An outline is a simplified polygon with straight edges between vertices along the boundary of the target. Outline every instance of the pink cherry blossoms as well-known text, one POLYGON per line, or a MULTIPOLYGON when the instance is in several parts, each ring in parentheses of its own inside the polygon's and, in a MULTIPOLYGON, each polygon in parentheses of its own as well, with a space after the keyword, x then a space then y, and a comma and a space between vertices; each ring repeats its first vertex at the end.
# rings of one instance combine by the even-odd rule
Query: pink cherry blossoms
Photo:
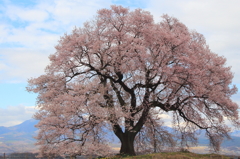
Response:
MULTIPOLYGON (((196 140, 195 133, 197 129, 203 129, 210 140, 210 146, 218 150, 224 137, 229 138, 228 133, 230 129, 225 123, 226 118, 235 126, 239 126, 238 105, 232 101, 230 97, 238 91, 235 86, 230 87, 233 76, 229 67, 225 67, 226 59, 212 52, 201 34, 190 30, 177 19, 163 14, 161 22, 155 23, 152 16, 149 12, 139 9, 132 11, 120 6, 111 6, 111 9, 105 9, 99 10, 97 16, 91 21, 85 23, 83 27, 74 29, 71 34, 66 34, 60 38, 59 43, 56 47, 56 52, 50 56, 51 63, 47 67, 44 75, 29 80, 28 90, 38 94, 37 102, 39 110, 34 117, 40 121, 36 127, 40 129, 36 138, 42 155, 61 155, 68 154, 73 156, 94 154, 103 156, 109 154, 111 150, 106 137, 108 131, 113 131, 121 143, 120 154, 136 155, 135 148, 140 145, 137 141, 146 142, 138 138, 141 134, 153 139, 158 135, 159 140, 174 146, 173 136, 163 129, 161 133, 154 133, 154 126, 165 125, 158 115, 164 112, 172 115, 173 127, 179 132, 176 137, 180 139, 180 145, 187 146, 190 140, 196 140)), ((158 143, 152 140, 153 145, 158 143)))

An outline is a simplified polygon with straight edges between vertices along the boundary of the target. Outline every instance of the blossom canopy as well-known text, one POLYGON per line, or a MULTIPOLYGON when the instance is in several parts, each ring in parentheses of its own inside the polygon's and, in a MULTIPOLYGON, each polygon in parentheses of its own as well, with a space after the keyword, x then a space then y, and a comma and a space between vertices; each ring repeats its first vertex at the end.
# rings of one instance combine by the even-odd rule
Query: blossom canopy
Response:
POLYGON ((40 130, 37 138, 42 154, 58 153, 77 155, 92 153, 109 152, 106 146, 100 146, 107 143, 103 137, 107 129, 111 130, 119 139, 121 143, 120 153, 135 155, 134 144, 135 138, 151 119, 160 120, 159 115, 163 113, 171 114, 174 128, 183 134, 181 138, 181 143, 187 145, 188 137, 193 138, 197 129, 204 129, 210 140, 210 144, 217 151, 223 138, 228 136, 230 129, 225 123, 226 119, 232 122, 234 126, 239 126, 238 105, 232 101, 230 97, 238 91, 235 86, 230 87, 233 75, 229 67, 225 67, 226 59, 212 52, 201 34, 190 30, 176 18, 163 14, 161 22, 155 23, 152 16, 149 12, 139 9, 132 11, 121 6, 111 6, 111 9, 105 9, 99 10, 97 15, 92 21, 86 22, 82 28, 76 28, 69 34, 62 36, 56 48, 56 52, 49 57, 51 62, 47 67, 44 75, 29 80, 28 90, 39 94, 38 99, 39 110, 34 117, 40 121, 37 126, 40 130))

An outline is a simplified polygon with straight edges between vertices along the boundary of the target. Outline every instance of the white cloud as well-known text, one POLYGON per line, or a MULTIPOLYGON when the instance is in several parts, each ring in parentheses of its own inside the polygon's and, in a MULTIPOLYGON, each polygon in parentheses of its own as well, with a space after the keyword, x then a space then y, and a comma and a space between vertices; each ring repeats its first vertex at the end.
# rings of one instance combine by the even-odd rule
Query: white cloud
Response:
POLYGON ((43 50, 36 50, 21 48, 15 48, 11 49, 0 49, 2 56, 4 59, 5 64, 0 64, 0 71, 2 65, 2 69, 4 76, 0 76, 0 80, 11 82, 15 81, 16 79, 20 82, 25 82, 28 78, 39 76, 39 75, 44 73, 44 71, 45 67, 49 64, 48 55, 50 54, 49 51, 43 50))
POLYGON ((1 59, 0 70, 1 68, 0 78, 3 79, 12 81, 13 80, 23 81, 32 76, 38 76, 43 73, 43 71, 48 63, 48 56, 55 52, 54 47, 62 35, 66 32, 71 32, 74 26, 81 26, 86 20, 90 20, 96 13, 97 10, 111 5, 111 1, 109 0, 102 1, 102 0, 85 1, 81 0, 58 0, 50 1, 44 0, 39 2, 31 8, 27 7, 17 6, 7 1, 6 6, 3 10, 3 14, 1 16, 8 20, 1 24, 0 25, 0 35, 1 33, 0 41, 1 45, 0 52, 1 59))
POLYGON ((172 119, 171 114, 167 113, 162 113, 164 114, 160 114, 159 116, 162 120, 163 122, 164 120, 164 126, 172 127, 172 119))
POLYGON ((8 106, 8 107, 4 109, 5 108, 0 108, 0 114, 1 118, 0 119, 0 126, 3 126, 7 127, 16 125, 21 123, 32 118, 33 115, 36 111, 35 107, 28 107, 20 105, 21 106, 8 106))
POLYGON ((9 30, 8 27, 10 27, 4 24, 0 24, 0 36, 1 34, 0 39, 0 43, 6 42, 5 41, 5 40, 8 35, 9 30))
POLYGON ((6 13, 9 17, 11 20, 16 21, 16 20, 23 21, 31 22, 42 21, 46 21, 44 20, 48 19, 48 13, 46 11, 39 8, 32 8, 34 9, 26 8, 22 8, 12 5, 8 5, 8 7, 6 9, 6 13))
POLYGON ((7 66, 5 64, 1 63, 0 64, 0 71, 6 69, 7 66))

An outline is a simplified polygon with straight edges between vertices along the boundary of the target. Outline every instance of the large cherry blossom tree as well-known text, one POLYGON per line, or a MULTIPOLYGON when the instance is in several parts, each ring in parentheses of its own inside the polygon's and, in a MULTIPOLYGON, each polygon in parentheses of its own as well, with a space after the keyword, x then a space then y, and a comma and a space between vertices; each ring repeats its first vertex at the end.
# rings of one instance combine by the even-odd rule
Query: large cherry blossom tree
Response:
MULTIPOLYGON (((134 145, 135 137, 144 129, 145 134, 154 132, 154 125, 160 124, 156 121, 162 117, 158 114, 166 113, 172 116, 173 126, 180 133, 181 144, 186 145, 189 138, 193 139, 197 129, 204 129, 212 147, 218 151, 222 140, 229 137, 230 128, 225 121, 231 122, 233 126, 239 127, 238 105, 231 100, 231 96, 237 92, 237 88, 231 84, 233 75, 226 65, 226 59, 212 52, 207 44, 203 35, 189 29, 177 19, 163 14, 161 22, 155 23, 152 16, 149 12, 139 9, 132 11, 120 6, 111 6, 111 9, 101 9, 93 20, 85 23, 83 27, 74 29, 71 34, 65 34, 60 40, 56 48, 56 52, 49 57, 51 62, 47 67, 44 75, 29 80, 28 91, 38 93, 37 103, 39 109, 34 118, 39 119, 37 142, 43 155, 59 155, 68 154, 73 156, 87 154, 106 155, 111 149, 107 144, 105 134, 110 130, 118 137, 121 143, 120 153, 124 154, 135 155, 134 145)), ((172 141, 170 134, 164 132, 166 141, 172 141)), ((160 137, 161 133, 154 133, 160 137)))

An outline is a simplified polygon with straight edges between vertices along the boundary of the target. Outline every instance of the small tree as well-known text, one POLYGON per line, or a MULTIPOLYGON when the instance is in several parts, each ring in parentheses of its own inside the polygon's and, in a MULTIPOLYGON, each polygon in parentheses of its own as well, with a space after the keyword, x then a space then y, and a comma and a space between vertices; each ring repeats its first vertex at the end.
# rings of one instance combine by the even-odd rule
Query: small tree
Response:
POLYGON ((136 135, 135 140, 135 150, 138 154, 153 153, 161 152, 167 150, 171 150, 168 148, 175 148, 176 144, 177 144, 176 139, 173 138, 176 136, 173 136, 175 133, 173 129, 166 127, 163 126, 164 123, 159 116, 158 117, 159 111, 154 110, 149 112, 150 115, 148 117, 144 125, 138 134, 136 135))
POLYGON ((110 151, 104 138, 107 129, 114 132, 121 142, 120 153, 124 154, 135 155, 134 144, 135 137, 141 130, 145 124, 150 124, 148 119, 152 119, 150 111, 164 112, 172 115, 173 125, 181 134, 182 144, 187 144, 188 139, 194 139, 194 132, 198 129, 204 129, 210 140, 210 144, 215 150, 219 150, 220 144, 224 137, 230 138, 228 133, 230 129, 225 123, 226 119, 232 122, 234 126, 239 126, 238 105, 230 99, 231 95, 235 94, 237 89, 234 85, 230 88, 233 76, 229 67, 225 67, 226 59, 211 52, 202 35, 189 29, 175 18, 163 14, 161 23, 154 23, 152 15, 148 12, 138 9, 131 11, 120 6, 111 6, 111 9, 100 9, 95 19, 84 24, 84 28, 75 28, 71 34, 62 36, 56 48, 56 53, 49 56, 51 64, 47 66, 45 75, 29 80, 28 90, 39 94, 37 103, 40 110, 35 114, 35 118, 41 121, 37 125, 39 132, 36 138, 43 154, 53 153, 58 154, 80 155, 89 154, 106 155, 101 153, 110 151))

